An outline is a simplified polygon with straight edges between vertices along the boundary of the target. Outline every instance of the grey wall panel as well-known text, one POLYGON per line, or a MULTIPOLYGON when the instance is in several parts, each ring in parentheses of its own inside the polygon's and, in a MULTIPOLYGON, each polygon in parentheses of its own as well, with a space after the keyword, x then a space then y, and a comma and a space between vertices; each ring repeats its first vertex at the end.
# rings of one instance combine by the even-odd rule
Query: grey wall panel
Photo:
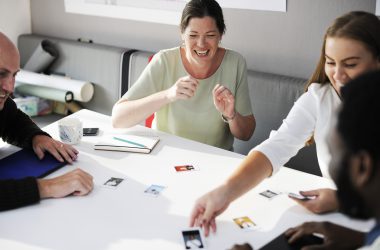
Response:
MULTIPOLYGON (((297 77, 308 78, 313 70, 318 59, 324 31, 334 18, 352 10, 364 10, 374 13, 376 0, 287 0, 288 9, 286 13, 262 11, 234 10, 229 9, 224 11, 227 28, 227 32, 222 42, 224 46, 238 51, 246 57, 249 69, 254 70, 297 77)), ((35 33, 72 39, 80 37, 89 38, 98 43, 108 44, 120 47, 126 47, 149 51, 154 51, 179 45, 180 41, 179 30, 177 26, 108 18, 71 14, 64 12, 64 0, 31 0, 32 30, 35 33)))
POLYGON ((18 46, 21 57, 21 66, 23 66, 42 39, 47 39, 56 45, 60 55, 58 59, 51 69, 53 73, 58 73, 69 76, 74 79, 93 82, 95 90, 93 98, 88 103, 81 103, 83 107, 105 114, 110 115, 114 104, 120 97, 121 75, 121 66, 122 57, 127 48, 121 48, 110 46, 95 44, 85 43, 64 39, 34 35, 23 35, 19 37, 18 46))

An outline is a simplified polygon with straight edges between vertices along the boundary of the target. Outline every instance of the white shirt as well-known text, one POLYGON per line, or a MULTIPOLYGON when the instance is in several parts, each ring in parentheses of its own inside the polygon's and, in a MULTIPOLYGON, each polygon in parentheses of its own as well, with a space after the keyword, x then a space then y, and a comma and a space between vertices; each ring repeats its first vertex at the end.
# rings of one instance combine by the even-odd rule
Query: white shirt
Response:
POLYGON ((330 177, 328 167, 331 156, 328 149, 326 139, 335 118, 335 113, 341 102, 340 98, 331 84, 320 84, 314 83, 309 86, 308 91, 303 94, 295 103, 285 120, 277 131, 272 131, 269 138, 251 150, 262 152, 271 162, 273 169, 273 173, 276 173, 279 169, 282 166, 302 148, 304 147, 306 142, 313 136, 316 146, 318 162, 323 176, 330 177))

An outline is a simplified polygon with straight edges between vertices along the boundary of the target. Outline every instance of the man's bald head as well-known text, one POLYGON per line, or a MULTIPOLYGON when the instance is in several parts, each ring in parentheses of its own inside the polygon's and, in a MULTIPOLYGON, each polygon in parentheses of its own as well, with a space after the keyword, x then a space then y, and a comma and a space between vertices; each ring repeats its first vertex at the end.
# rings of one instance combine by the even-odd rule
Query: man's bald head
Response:
POLYGON ((19 57, 18 50, 14 44, 12 42, 4 33, 0 32, 0 58, 2 54, 7 51, 10 52, 16 52, 19 57))
POLYGON ((2 110, 7 99, 10 93, 12 93, 14 89, 15 77, 20 67, 20 58, 18 50, 14 44, 10 40, 7 36, 0 32, 0 111, 2 110))

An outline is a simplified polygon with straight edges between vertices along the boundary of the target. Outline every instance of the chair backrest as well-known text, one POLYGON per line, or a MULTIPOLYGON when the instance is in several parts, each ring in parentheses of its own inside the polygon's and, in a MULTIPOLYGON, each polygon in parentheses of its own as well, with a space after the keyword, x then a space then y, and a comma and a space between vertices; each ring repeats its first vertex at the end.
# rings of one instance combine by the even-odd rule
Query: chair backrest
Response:
MULTIPOLYGON (((153 58, 154 54, 153 52, 141 51, 136 51, 130 54, 129 61, 128 83, 128 89, 135 83, 147 65, 151 60, 153 58)), ((154 118, 154 114, 152 114, 145 120, 144 124, 145 126, 150 128, 152 124, 154 118)), ((122 97, 127 90, 126 90, 121 94, 122 97)))
MULTIPOLYGON (((141 51, 135 51, 130 55, 129 64, 129 74, 128 85, 128 89, 135 83, 143 71, 150 61, 152 57, 154 54, 153 52, 141 51)), ((121 96, 125 94, 125 92, 120 94, 122 95, 121 96)))
MULTIPOLYGON (((268 138, 271 130, 277 130, 299 96, 304 93, 305 79, 291 77, 254 71, 248 70, 248 84, 251 103, 254 115, 256 119, 256 129, 251 139, 246 142, 235 139, 233 147, 235 152, 246 154, 253 148, 268 138)), ((286 165, 295 169, 317 175, 321 175, 317 160, 315 146, 314 145, 303 148, 298 154, 289 161, 286 165)))

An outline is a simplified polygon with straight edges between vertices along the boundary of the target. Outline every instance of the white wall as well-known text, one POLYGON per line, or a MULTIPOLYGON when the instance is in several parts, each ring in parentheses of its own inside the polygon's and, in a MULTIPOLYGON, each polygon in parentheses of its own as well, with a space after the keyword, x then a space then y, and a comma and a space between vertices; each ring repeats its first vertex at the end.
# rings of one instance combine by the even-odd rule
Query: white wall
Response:
POLYGON ((31 33, 31 19, 30 4, 30 0, 0 0, 0 31, 7 35, 16 45, 17 43, 17 38, 20 34, 31 33))
MULTIPOLYGON (((352 10, 364 10, 374 13, 376 0, 288 0, 286 13, 262 11, 234 10, 228 9, 224 11, 227 28, 227 32, 222 42, 224 46, 238 51, 246 57, 248 68, 261 71, 307 78, 313 70, 318 59, 322 42, 322 37, 327 27, 334 18, 352 10)), ((83 38, 92 39, 94 42, 144 50, 155 51, 180 45, 179 27, 168 25, 82 15, 64 13, 64 0, 31 0, 32 29, 34 33, 72 39, 83 38)))

